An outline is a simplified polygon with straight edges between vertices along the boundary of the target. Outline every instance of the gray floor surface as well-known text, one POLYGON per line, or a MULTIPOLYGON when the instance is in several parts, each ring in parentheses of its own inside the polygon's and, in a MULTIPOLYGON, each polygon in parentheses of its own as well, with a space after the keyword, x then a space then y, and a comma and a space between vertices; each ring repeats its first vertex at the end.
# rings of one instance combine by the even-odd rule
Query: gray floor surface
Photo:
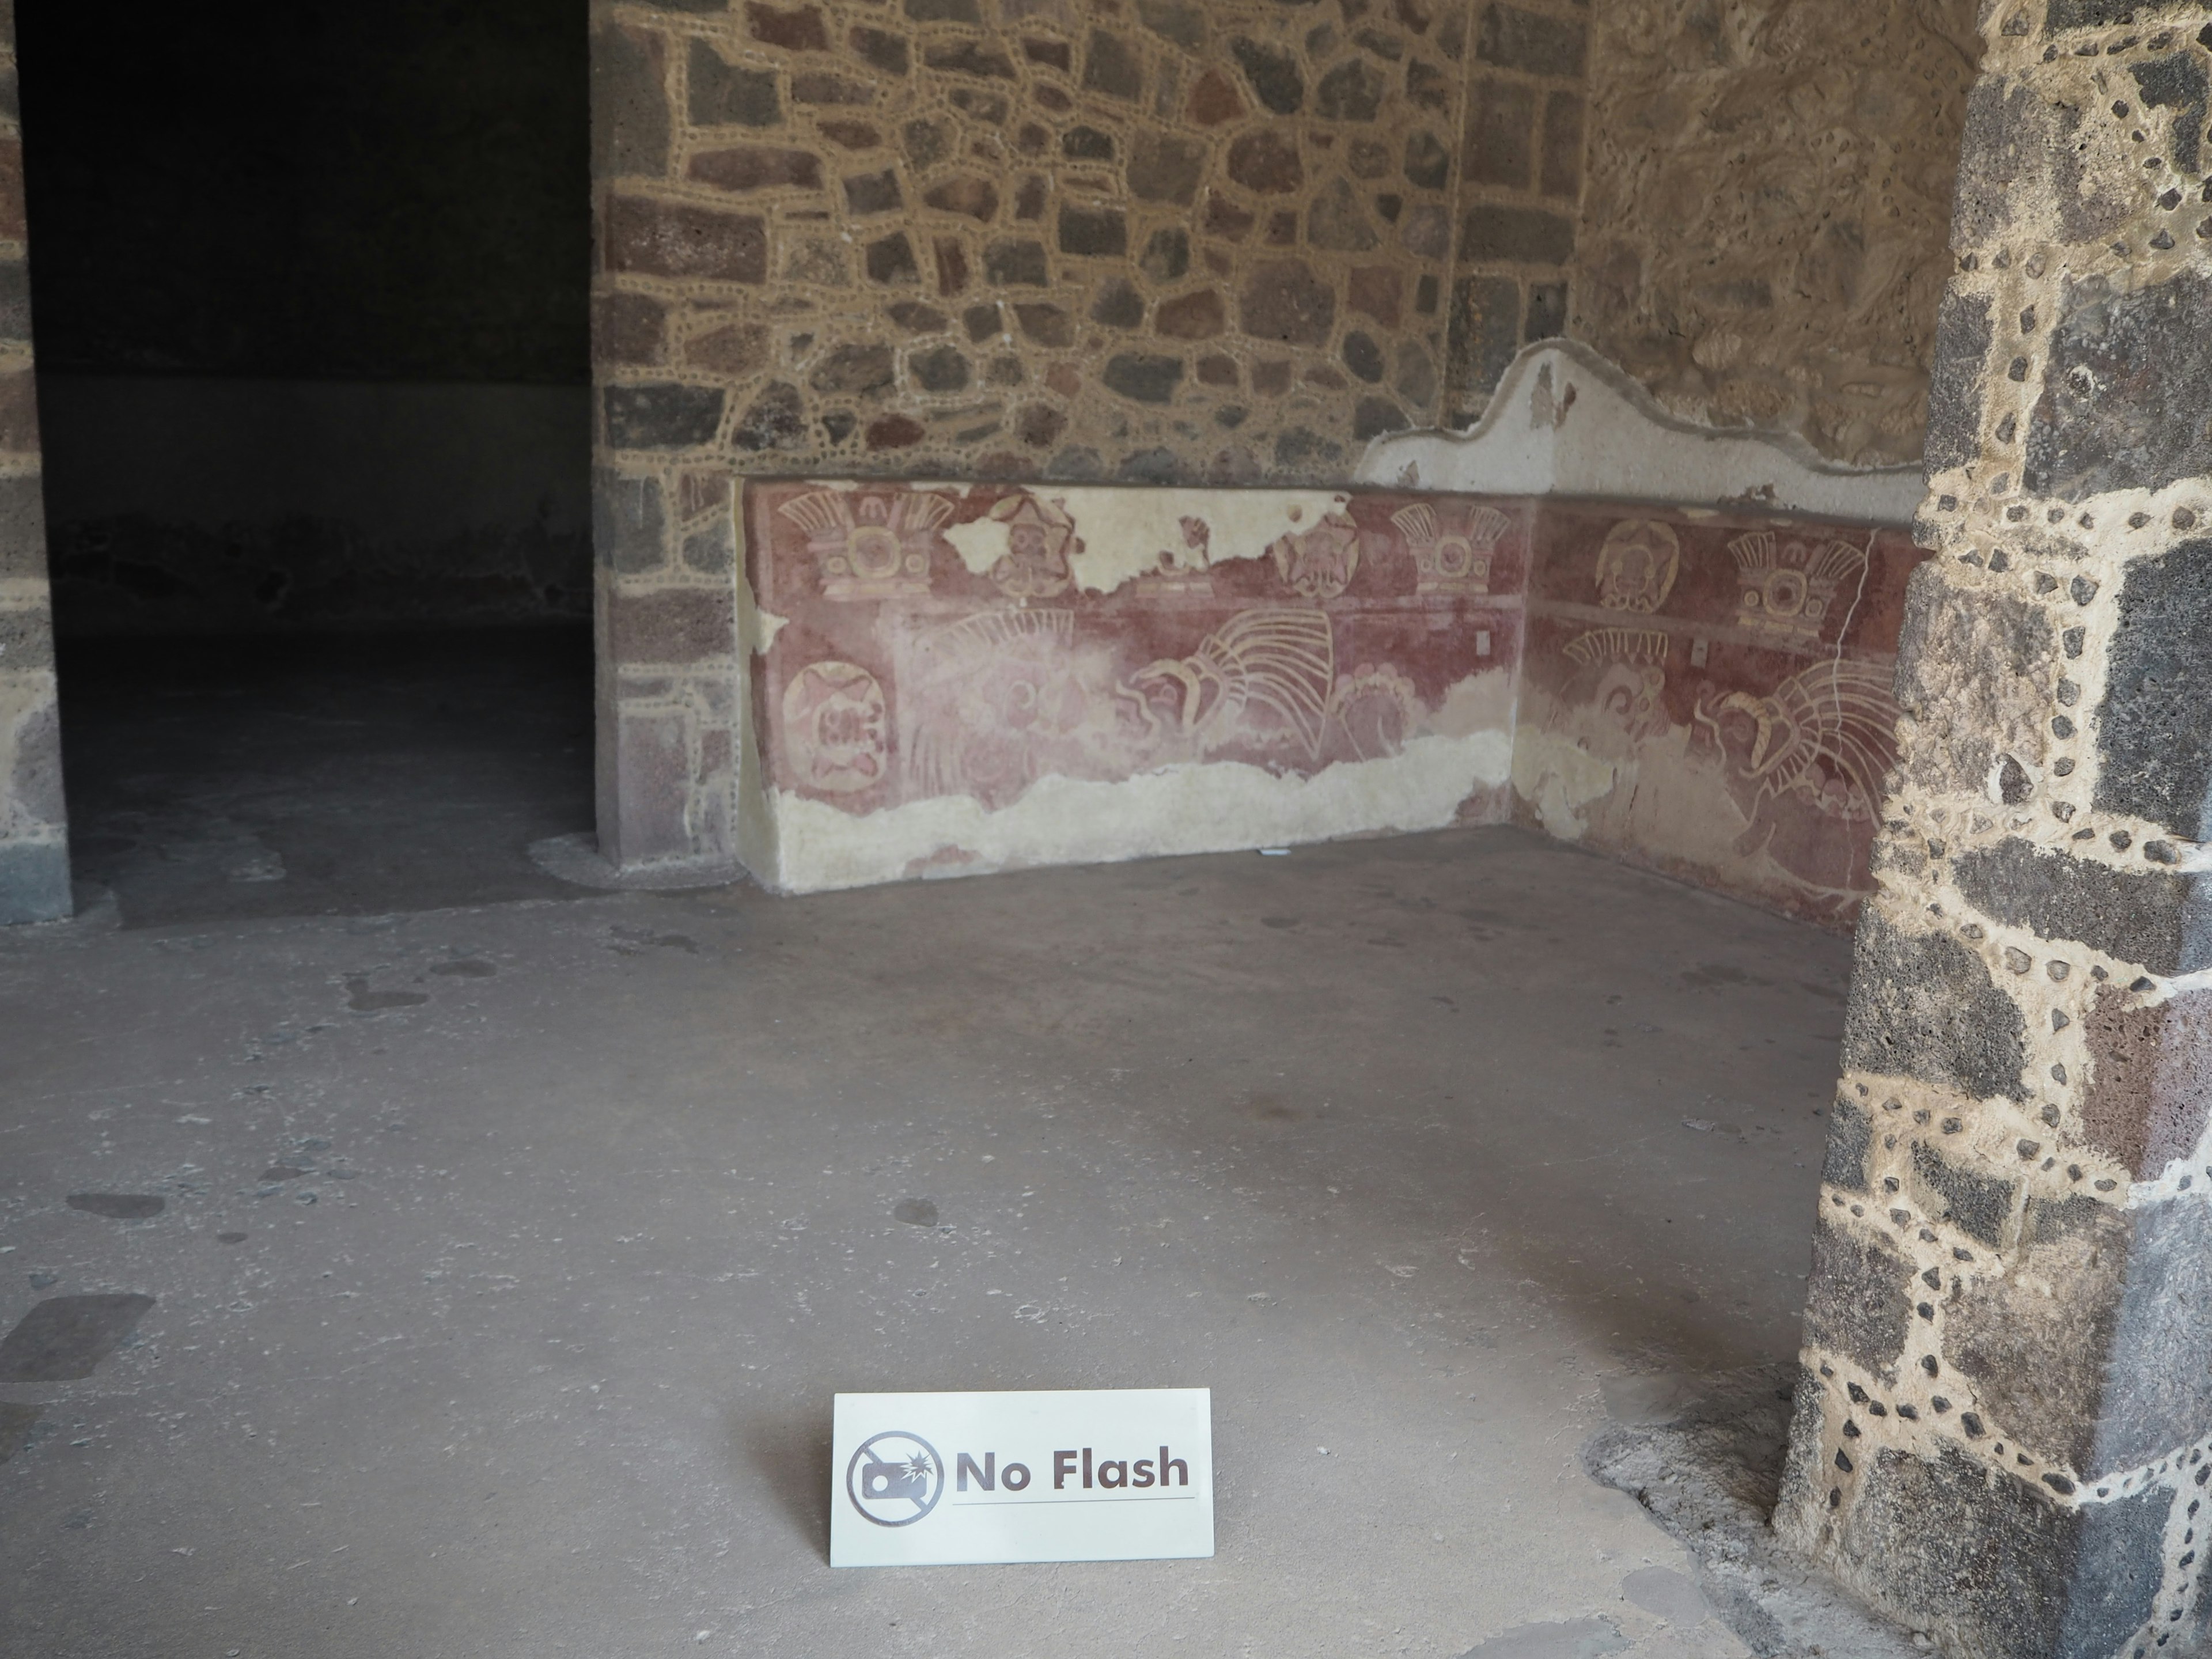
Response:
POLYGON ((1849 951, 1844 942, 1508 830, 773 899, 751 889, 576 896, 376 913, 149 921, 108 896, 75 922, 0 934, 0 1331, 61 1297, 151 1297, 79 1304, 78 1359, 137 1319, 82 1379, 0 1382, 0 1651, 11 1656, 772 1656, 1479 1655, 1484 1659, 1717 1658, 1746 1651, 1700 1602, 1682 1550, 1577 1462, 1590 1434, 1691 1377, 1793 1352, 1849 951), (1221 1474, 1218 1556, 1206 1562, 843 1571, 826 1566, 830 1397, 837 1390, 1208 1385, 1221 1474))

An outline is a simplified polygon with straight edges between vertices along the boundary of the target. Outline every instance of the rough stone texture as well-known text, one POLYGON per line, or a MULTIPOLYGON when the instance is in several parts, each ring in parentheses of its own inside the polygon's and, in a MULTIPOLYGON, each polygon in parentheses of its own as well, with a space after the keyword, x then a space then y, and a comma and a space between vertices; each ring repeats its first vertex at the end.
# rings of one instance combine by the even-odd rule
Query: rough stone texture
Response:
MULTIPOLYGON (((34 417, 9 422, 0 434, 0 924, 56 919, 71 913, 71 894, 61 770, 61 735, 53 657, 38 436, 34 417)), ((0 385, 29 392, 33 369, 27 294, 22 279, 26 256, 21 168, 0 168, 0 385)), ((12 86, 15 72, 13 16, 0 15, 0 79, 12 86)), ((12 107, 0 113, 0 150, 12 155, 21 141, 12 107)))
MULTIPOLYGON (((2212 434, 2202 416, 2212 396, 2212 368, 2200 349, 2205 315, 2212 307, 2212 273, 2185 270, 2129 292, 2102 274, 2067 287, 2052 332, 2042 391, 2030 424, 2023 483, 2033 493, 2074 502, 2114 488, 2160 489, 2179 479, 2212 474, 2212 434)), ((2201 104, 2189 131, 2203 131, 2201 104)))
POLYGON ((1940 1650, 2035 1659, 2114 1659, 2156 1607, 2164 1563, 2165 1495, 2157 1490, 2108 1504, 2067 1510, 2022 1481, 1990 1479, 1980 1460, 1949 1445, 1931 1458, 1886 1449, 1870 1455, 1860 1496, 1842 1521, 1823 1527, 1825 1550, 1847 1583, 1875 1589, 1898 1616, 1936 1637, 1940 1650))
POLYGON ((2203 1080, 2212 1075, 2212 992, 2185 992, 2160 1002, 2147 1002, 2116 986, 2103 986, 2082 1022, 2089 1058, 2088 1085, 2081 1109, 2085 1139, 2138 1178, 2154 1178, 2172 1160, 2187 1158, 2197 1148, 2212 1107, 2203 1080))
POLYGON ((1591 9, 1589 180, 1573 268, 1572 333, 1623 365, 1671 410, 1691 418, 1801 433, 1826 455, 1861 465, 1908 460, 1920 454, 1929 374, 1938 351, 1936 323, 1963 112, 1978 49, 1975 0, 1859 0, 1849 5, 1686 5, 1678 0, 1622 0, 1591 9))
POLYGON ((1905 933, 1877 909, 1862 915, 1857 937, 1857 979, 1843 1036, 1843 1065, 1849 1071, 1916 1079, 1974 1097, 2025 1098, 2026 1021, 2016 1006, 1992 980, 1982 957, 1948 934, 1905 933))
MULTIPOLYGON (((2205 718, 2212 693, 2212 540, 2199 538, 2130 565, 2119 595, 2118 623, 2109 653, 2106 692, 2095 718, 2100 762, 2095 809, 2145 818, 2186 840, 2207 840, 2207 813, 2212 807, 2212 723, 2205 718)), ((2200 399, 2187 418, 2197 422, 2212 404, 2200 399)))
POLYGON ((1806 1319, 1808 1340, 1850 1357, 1864 1371, 1894 1382, 1913 1308, 1906 1286, 1911 1275, 1906 1261, 1881 1241, 1856 1239, 1824 1222, 1815 1231, 1806 1319))
POLYGON ((2043 940, 2079 940, 2090 949, 2163 975, 2192 972, 2212 963, 2212 900, 2203 891, 2203 878, 2168 873, 2153 867, 2117 870, 2103 860, 2068 852, 2042 852, 2021 838, 2010 838, 1959 855, 1953 863, 1954 878, 1969 901, 1996 920, 2030 929, 2043 940))
MULTIPOLYGON (((1538 260, 1556 285, 1571 237, 1581 139, 1573 109, 1548 95, 1580 96, 1584 24, 1574 0, 1532 0, 1518 9, 1405 4, 1322 17, 1257 0, 1202 8, 1156 3, 1127 17, 975 0, 928 0, 894 11, 841 0, 821 6, 600 7, 595 50, 602 383, 655 389, 605 400, 607 458, 626 472, 670 453, 690 464, 866 475, 1115 476, 1173 483, 1343 482, 1367 434, 1437 420, 1446 388, 1433 373, 1384 398, 1341 373, 1352 288, 1386 270, 1413 303, 1361 323, 1383 358, 1445 362, 1465 86, 1473 73, 1520 88, 1523 149, 1551 146, 1552 195, 1525 181, 1527 221, 1486 258, 1538 260), (945 371, 960 313, 1013 289, 1042 307, 999 343, 1005 356, 990 375, 945 371), (890 377, 861 391, 823 371, 858 351, 889 356, 890 377), (1200 375, 1189 342, 1237 371, 1200 375), (1281 393, 1249 395, 1277 364, 1288 372, 1281 393), (678 385, 697 388, 678 419, 678 385)), ((1486 336, 1468 362, 1494 378, 1499 354, 1486 336)))
MULTIPOLYGON (((1457 209, 1448 223, 1455 242, 1448 333, 1441 374, 1442 423, 1466 427, 1482 414, 1506 365, 1524 340, 1558 331, 1558 324, 1538 316, 1561 312, 1577 240, 1577 204, 1583 191, 1584 94, 1588 78, 1601 72, 1590 64, 1591 11, 1563 0, 1531 0, 1521 5, 1490 3, 1475 9, 1471 72, 1455 135, 1460 173, 1457 209)), ((1442 175, 1453 157, 1407 148, 1403 162, 1407 179, 1442 175)))
MULTIPOLYGON (((2203 737, 2204 415, 2212 342, 2202 326, 2212 240, 2203 168, 2212 6, 2053 0, 1984 7, 1984 80, 1973 94, 1919 539, 1935 556, 1917 579, 1899 651, 1899 734, 1846 1028, 1843 1091, 1879 1125, 1863 1188, 1826 1188, 1820 1212, 1894 1239, 1911 1287, 1914 1360, 1878 1395, 1848 1349, 1808 1318, 1804 1364, 1833 1370, 1860 1411, 1797 1425, 1796 1466, 1836 1473, 1802 1483, 1777 1522, 1786 1537, 1887 1611, 1975 1659, 2100 1659, 2203 1650, 2202 1483, 2212 1478, 2212 1164, 2205 1163, 2206 992, 2184 979, 2212 963, 2198 865, 2208 765, 2203 737)), ((1814 1306, 1863 1282, 1852 1265, 1815 1262, 1814 1306)))

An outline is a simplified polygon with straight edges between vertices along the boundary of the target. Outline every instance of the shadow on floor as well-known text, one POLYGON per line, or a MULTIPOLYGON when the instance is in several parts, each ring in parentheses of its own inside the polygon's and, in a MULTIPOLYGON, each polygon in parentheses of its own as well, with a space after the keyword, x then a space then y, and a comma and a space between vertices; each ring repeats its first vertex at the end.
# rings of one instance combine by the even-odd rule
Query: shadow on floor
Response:
POLYGON ((592 829, 592 651, 588 629, 549 629, 397 635, 65 641, 60 659, 66 786, 80 905, 98 898, 85 884, 112 892, 126 927, 292 915, 379 914, 581 893, 535 867, 525 849, 538 839, 592 829))

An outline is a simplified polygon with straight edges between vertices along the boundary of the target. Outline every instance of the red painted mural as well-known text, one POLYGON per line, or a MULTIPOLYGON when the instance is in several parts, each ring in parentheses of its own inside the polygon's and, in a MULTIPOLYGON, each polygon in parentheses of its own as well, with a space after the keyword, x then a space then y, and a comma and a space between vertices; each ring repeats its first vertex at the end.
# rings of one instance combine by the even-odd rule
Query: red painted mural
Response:
POLYGON ((1873 882, 1868 865, 1884 776, 1894 759, 1893 661, 1906 578, 1923 556, 1901 532, 1768 517, 1468 496, 778 482, 746 486, 747 574, 773 640, 752 661, 756 733, 769 788, 859 819, 915 801, 960 797, 1000 813, 1046 777, 1112 782, 1170 768, 1230 762, 1306 780, 1344 763, 1397 759, 1421 738, 1495 731, 1511 743, 1511 786, 1476 787, 1456 822, 1519 821, 1668 873, 1830 926, 1848 926, 1873 882))
POLYGON ((1547 506, 1539 518, 1515 763, 1516 812, 1522 820, 1647 866, 1832 926, 1848 925, 1873 883, 1868 866, 1885 775, 1895 759, 1893 669, 1906 578, 1924 556, 1901 531, 1578 504, 1547 506))
MULTIPOLYGON (((1488 719, 1504 731, 1518 653, 1530 514, 1526 504, 1363 494, 1288 507, 1281 533, 1259 545, 1220 546, 1210 510, 1227 492, 1178 491, 1170 545, 1139 550, 1145 568, 1100 592, 1085 588, 1087 537, 1128 536, 1103 491, 997 486, 762 483, 747 486, 747 572, 757 605, 781 623, 754 665, 756 724, 769 786, 859 815, 933 796, 966 795, 998 811, 1047 775, 1109 781, 1177 764, 1231 761, 1306 778, 1341 763, 1391 758, 1415 737, 1483 715, 1465 703, 1470 681, 1492 676, 1488 719), (998 550, 983 569, 960 550, 967 526, 992 532, 965 543, 998 550)), ((1463 812, 1469 822, 1502 817, 1502 791, 1463 812)))

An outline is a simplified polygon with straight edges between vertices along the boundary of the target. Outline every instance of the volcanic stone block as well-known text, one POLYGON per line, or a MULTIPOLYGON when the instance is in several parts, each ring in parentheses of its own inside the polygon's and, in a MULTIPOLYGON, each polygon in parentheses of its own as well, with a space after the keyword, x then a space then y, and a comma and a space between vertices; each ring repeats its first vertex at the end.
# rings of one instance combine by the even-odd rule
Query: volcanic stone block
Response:
POLYGON ((953 346, 945 345, 914 354, 908 363, 916 384, 926 392, 942 393, 962 390, 970 383, 970 366, 966 357, 953 346))
POLYGON ((1126 255, 1127 246, 1127 222, 1122 211, 1114 209, 1091 209, 1062 205, 1058 216, 1058 240, 1060 252, 1079 256, 1121 258, 1126 255))
POLYGON ((702 126, 738 125, 758 128, 777 125, 782 118, 781 99, 775 72, 730 64, 706 41, 694 38, 687 54, 688 111, 692 124, 702 126))
POLYGON ((1929 475, 1966 464, 1979 453, 1982 403, 1981 379, 1994 339, 1990 301, 1986 297, 1954 292, 1947 295, 1939 311, 1932 368, 1925 464, 1929 475))
POLYGON ((1580 195, 1584 143, 1584 100, 1577 94, 1555 91, 1547 98, 1541 132, 1540 190, 1545 196, 1571 199, 1580 195))
POLYGON ((1984 959, 1948 933, 1917 935, 1900 932, 1875 907, 1863 910, 1857 934, 1853 994, 1845 1021, 1841 1057, 1845 1070, 1914 1078, 1974 1097, 2025 1100, 2026 1022, 2018 1006, 1992 981, 1984 959))
POLYGON ((1188 231, 1180 226, 1157 229, 1149 239, 1139 264, 1141 272, 1155 282, 1164 283, 1180 280, 1189 270, 1191 252, 1188 231))
POLYGON ((665 46, 661 36, 615 23, 594 32, 591 55, 593 170, 596 177, 659 176, 666 171, 671 136, 671 122, 665 91, 665 46))
POLYGON ((1481 204, 1468 210, 1462 222, 1458 258, 1464 261, 1502 261, 1564 266, 1572 257, 1575 240, 1574 221, 1544 210, 1481 204))
POLYGON ((765 45, 795 51, 828 51, 830 44, 822 14, 817 7, 803 5, 786 9, 750 0, 745 8, 751 38, 765 45))
POLYGON ((38 475, 0 477, 0 579, 44 578, 47 574, 46 525, 42 483, 38 475))
POLYGON ((904 232, 897 232, 866 245, 863 254, 864 269, 870 281, 887 286, 920 283, 920 273, 908 238, 904 232))
POLYGON ((1953 1446, 1925 1459, 1885 1449, 1870 1460, 1859 1502, 1846 1512, 1832 1551, 1848 1581, 1875 1588, 1887 1606, 1953 1650, 1999 1653, 2027 1659, 2112 1659, 2155 1609, 2164 1565, 2163 1531, 2171 1498, 2160 1487, 2106 1504, 2066 1509, 2019 1476, 1995 1471, 1953 1446))
MULTIPOLYGON (((1012 308, 1024 337, 1038 344, 1056 349, 1073 345, 1075 337, 1073 319, 1064 307, 1042 302, 1017 303, 1012 308)), ((1138 304, 1139 313, 1141 317, 1141 301, 1138 304)))
POLYGON ((808 380, 815 391, 830 393, 868 395, 889 388, 895 380, 895 355, 890 346, 878 344, 844 344, 833 349, 816 366, 808 380))
POLYGON ((647 574, 660 568, 666 559, 665 519, 662 487, 657 477, 625 475, 605 467, 594 470, 592 489, 593 543, 596 558, 603 567, 621 575, 647 574))
POLYGON ((962 175, 933 185, 924 194, 925 204, 933 208, 988 222, 998 212, 1000 199, 997 189, 989 179, 975 175, 962 175))
POLYGON ((1365 441, 1389 432, 1407 429, 1411 423, 1401 409, 1389 398, 1378 396, 1362 397, 1355 406, 1352 434, 1356 441, 1365 441))
POLYGON ((2212 964, 2212 911, 2199 878, 2154 869, 2122 870, 2090 858, 2042 851, 2020 838, 2008 838, 1993 847, 1974 849, 1954 860, 1953 878, 1967 901, 2000 921, 2029 928, 2045 939, 2078 942, 2123 961, 2138 962, 2153 974, 2184 974, 2212 964))
POLYGON ((53 633, 49 610, 43 602, 27 608, 0 609, 0 661, 14 672, 49 671, 54 667, 53 633))
POLYGON ((1380 348, 1370 336, 1361 331, 1355 330, 1346 335, 1340 354, 1347 368, 1360 379, 1371 384, 1381 381, 1386 370, 1386 365, 1380 348))
POLYGON ((1049 278, 1046 251, 1042 243, 1033 240, 1001 240, 990 243, 985 252, 986 278, 995 286, 1048 286, 1049 278))
POLYGON ((672 587, 634 593, 617 591, 609 602, 611 660, 621 665, 682 665, 727 657, 733 652, 732 599, 726 589, 710 587, 672 587))
POLYGON ((1916 1198, 1936 1220, 1947 1222, 1992 1249, 2001 1246, 2020 1192, 2019 1183, 2007 1177, 1954 1164, 1926 1141, 1917 1141, 1911 1147, 1911 1169, 1916 1198))
POLYGON ((1535 90, 1527 83, 1480 76, 1469 88, 1462 152, 1466 179, 1474 182, 1528 189, 1534 167, 1535 90))
POLYGON ((1162 303, 1155 319, 1155 331, 1164 337, 1192 340, 1214 337, 1225 331, 1227 325, 1226 306, 1218 290, 1201 289, 1162 303))
POLYGON ((1338 176, 1314 195, 1308 213, 1308 241, 1315 247, 1334 252, 1367 252, 1377 246, 1379 240, 1350 181, 1338 176))
POLYGON ((1323 118, 1350 122, 1371 122, 1376 118, 1387 85, 1382 71, 1362 58, 1348 58, 1322 77, 1316 88, 1316 114, 1323 118))
POLYGON ((1194 53, 1202 52, 1206 40, 1205 8, 1182 0, 1138 0, 1139 18, 1146 27, 1167 40, 1194 53))
POLYGON ((875 173, 848 177, 842 181, 848 212, 855 217, 896 210, 904 204, 896 170, 887 168, 875 173))
POLYGON ((1291 53, 1241 37, 1231 41, 1231 54, 1251 88, 1264 107, 1276 115, 1293 115, 1304 106, 1304 82, 1296 58, 1291 53))
POLYGON ((1872 1137, 1872 1123, 1867 1114, 1851 1102, 1839 1098, 1832 1103, 1830 1113, 1821 1179, 1826 1183, 1854 1191, 1863 1191, 1867 1185, 1866 1160, 1872 1137))
POLYGON ((1838 1230, 1824 1217, 1815 1231, 1804 1326, 1807 1342, 1850 1358, 1865 1370, 1893 1382, 1912 1314, 1911 1265, 1895 1251, 1876 1241, 1862 1242, 1838 1230))
POLYGON ((854 55, 868 65, 892 76, 904 77, 910 69, 910 44, 905 36, 872 27, 856 25, 849 31, 848 42, 854 55))
POLYGON ((1085 56, 1083 84, 1086 89, 1133 101, 1142 94, 1143 69, 1141 58, 1127 40, 1103 30, 1091 30, 1085 56))
POLYGON ((2198 1142, 2212 1104, 2204 1080, 2212 1077, 2212 992, 2187 991, 2150 1004, 2114 985, 2103 986, 2082 1024, 2091 1058, 2087 1094, 2081 1109, 2087 1139, 2101 1152, 2124 1165, 2136 1178, 2154 1178, 2172 1159, 2189 1157, 2198 1142))
POLYGON ((2071 285, 2052 334, 2042 392, 2030 424, 2023 482, 2032 493, 2075 501, 2118 488, 2157 489, 2186 477, 2212 475, 2212 433, 2203 412, 2212 404, 2212 356, 2203 349, 2204 317, 2212 313, 2212 275, 2187 269, 2171 277, 2129 292, 2115 292, 2103 277, 2071 285))
POLYGON ((1422 189, 1442 190, 1449 179, 1450 155, 1444 144, 1431 133, 1417 130, 1407 141, 1403 172, 1408 182, 1422 189))
POLYGON ((691 721, 683 710, 624 708, 612 723, 613 778, 602 780, 614 783, 615 810, 600 811, 602 851, 620 868, 692 858, 698 854, 690 826, 693 779, 691 721))
POLYGON ((27 342, 31 337, 30 302, 27 262, 21 258, 0 259, 0 342, 27 342))
POLYGON ((2212 540, 2198 538, 2130 565, 2119 598, 2119 625, 2110 647, 2106 693, 2094 724, 2102 758, 2094 801, 2098 810, 2148 817, 2190 841, 2208 839, 2207 803, 2212 793, 2212 540))
POLYGON ((756 146, 740 146, 701 152, 691 157, 685 172, 690 179, 734 193, 785 187, 816 190, 821 187, 820 163, 816 155, 805 150, 756 146))
POLYGON ((1178 358, 1148 354, 1124 353, 1108 360, 1102 379, 1108 388, 1135 402, 1169 404, 1184 374, 1184 362, 1178 358))
POLYGON ((1501 3, 1492 3, 1484 9, 1477 32, 1476 55, 1480 61, 1534 74, 1577 80, 1583 75, 1585 50, 1585 32, 1582 25, 1501 3))
POLYGON ((733 213, 645 197, 617 194, 608 201, 605 260, 610 271, 758 284, 767 278, 767 236, 764 221, 757 215, 733 213))
POLYGON ((1287 193, 1301 188, 1304 174, 1295 136, 1273 128, 1261 128, 1238 137, 1231 145, 1225 160, 1230 179, 1245 188, 1261 193, 1287 193))
POLYGON ((1126 174, 1132 194, 1141 200, 1167 202, 1187 206, 1194 200, 1206 166, 1206 146, 1196 141, 1149 131, 1139 133, 1132 142, 1126 174))
POLYGON ((2109 1354, 2104 1366, 2105 1390, 2096 1425, 2095 1451, 2083 1472, 2092 1478, 2136 1468, 2212 1434, 2212 1207, 2197 1196, 2186 1195, 2144 1204, 2127 1213, 2134 1231, 2126 1253, 2126 1279, 2109 1354))
MULTIPOLYGON (((1139 327, 1145 317, 1145 299, 1127 279, 1116 277, 1107 282, 1097 294, 1088 315, 1093 321, 1118 329, 1127 330, 1139 327)), ((1059 343, 1073 344, 1072 325, 1068 337, 1059 343)), ((1057 307, 1037 308, 1057 312, 1057 307)))
POLYGON ((592 357, 600 365, 641 366, 658 362, 662 358, 666 307, 654 297, 617 289, 594 296, 592 306, 592 357))
POLYGON ((2050 688, 2056 679, 2056 631, 2045 608, 2023 599, 1965 588, 1952 582, 1940 566, 1930 562, 1915 572, 1910 581, 1899 645, 1896 700, 1915 722, 1905 762, 1915 781, 1929 790, 1973 793, 1982 791, 2004 755, 2039 765, 2045 751, 2050 688))
POLYGON ((805 404, 798 388, 785 382, 769 382, 733 423, 729 441, 732 448, 749 453, 796 447, 804 435, 805 404))
POLYGON ((1255 266, 1240 300, 1240 328, 1253 338, 1299 345, 1325 345, 1333 329, 1335 312, 1335 292, 1300 260, 1278 260, 1255 266))

